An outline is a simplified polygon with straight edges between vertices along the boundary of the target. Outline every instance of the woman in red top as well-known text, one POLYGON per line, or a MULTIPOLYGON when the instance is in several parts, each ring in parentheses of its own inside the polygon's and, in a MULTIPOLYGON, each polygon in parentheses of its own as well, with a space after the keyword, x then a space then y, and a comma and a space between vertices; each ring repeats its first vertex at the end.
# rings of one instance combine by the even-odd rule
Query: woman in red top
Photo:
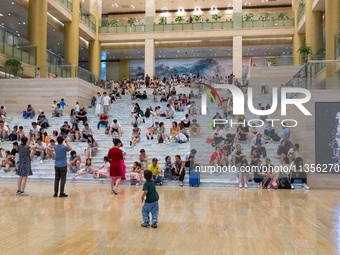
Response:
POLYGON ((120 139, 114 139, 113 142, 114 143, 114 147, 109 150, 108 155, 108 159, 111 161, 110 166, 110 172, 111 184, 112 194, 118 195, 117 194, 116 190, 120 182, 122 174, 121 162, 123 159, 123 154, 121 150, 118 148, 120 148, 122 143, 120 139), (116 176, 117 177, 117 181, 114 185, 114 180, 116 176))
POLYGON ((224 156, 220 148, 221 147, 216 147, 215 152, 212 153, 210 161, 210 165, 213 166, 217 167, 218 166, 227 166, 228 164, 228 158, 224 156))

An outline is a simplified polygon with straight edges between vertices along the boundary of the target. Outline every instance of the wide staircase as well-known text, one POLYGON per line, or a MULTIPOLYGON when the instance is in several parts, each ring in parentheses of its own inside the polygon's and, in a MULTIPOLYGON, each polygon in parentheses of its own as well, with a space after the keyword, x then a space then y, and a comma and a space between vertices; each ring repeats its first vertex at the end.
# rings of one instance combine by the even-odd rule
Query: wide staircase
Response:
MULTIPOLYGON (((167 143, 158 144, 156 139, 147 141, 145 125, 141 122, 141 140, 137 145, 132 147, 129 145, 132 131, 130 110, 132 102, 130 96, 126 95, 121 99, 117 99, 112 105, 109 114, 109 124, 114 119, 118 120, 122 127, 122 135, 121 139, 127 154, 125 155, 126 173, 126 180, 121 183, 125 184, 129 184, 129 174, 134 161, 138 161, 139 151, 144 148, 148 156, 148 163, 151 163, 152 158, 157 158, 162 170, 163 168, 165 156, 171 156, 173 162, 177 154, 182 157, 193 148, 198 149, 197 162, 201 165, 209 165, 208 159, 215 149, 209 144, 205 144, 207 137, 213 135, 213 130, 207 126, 213 120, 209 116, 213 115, 217 112, 222 113, 222 109, 218 109, 213 103, 208 102, 208 116, 199 115, 195 117, 191 116, 191 120, 196 118, 202 129, 200 136, 191 138, 190 142, 182 144, 166 142, 167 143)), ((92 160, 95 170, 103 165, 103 158, 112 146, 112 137, 105 135, 105 128, 101 126, 100 130, 95 130, 99 119, 97 116, 89 116, 89 125, 95 131, 94 136, 95 140, 99 143, 100 147, 97 154, 92 160)), ((234 187, 238 186, 237 173, 233 172, 222 173, 201 173, 201 185, 208 186, 227 186, 234 187)), ((40 164, 40 158, 34 157, 32 164, 33 175, 28 178, 29 181, 50 182, 54 181, 54 161, 45 160, 44 164, 40 164)), ((21 116, 9 116, 5 119, 11 129, 16 125, 23 125, 26 135, 30 129, 32 120, 23 119, 21 116)), ((78 177, 74 180, 70 179, 76 174, 72 173, 68 173, 68 181, 79 183, 109 183, 109 180, 105 178, 95 179, 89 174, 78 177)), ((144 111, 148 105, 154 108, 159 105, 164 112, 167 103, 153 102, 152 90, 145 89, 149 95, 147 100, 133 101, 138 103, 144 111)), ((63 117, 57 118, 48 117, 51 126, 47 131, 49 135, 55 130, 59 131, 64 121, 70 121, 69 114, 65 112, 63 117)), ((277 165, 280 163, 276 153, 278 142, 274 142, 266 145, 267 151, 267 156, 272 160, 272 164, 277 165)), ((82 169, 85 162, 85 151, 88 145, 84 142, 70 142, 72 147, 82 159, 82 169)), ((176 112, 173 120, 162 117, 154 121, 164 122, 168 133, 173 121, 181 122, 179 121, 185 117, 186 110, 183 112, 176 112)), ((254 106, 261 102, 262 105, 271 104, 271 94, 261 95, 256 94, 254 97, 254 106)), ((0 170, 0 180, 11 181, 17 180, 17 177, 13 171, 6 173, 0 170)), ((250 147, 247 141, 238 141, 247 154, 248 163, 250 161, 250 147)), ((3 151, 12 149, 12 143, 6 140, 3 144, 3 151)), ((189 94, 190 88, 179 88, 179 85, 176 89, 178 94, 182 93, 189 94)), ((258 116, 254 116, 247 109, 245 115, 246 119, 258 119, 258 116)), ((224 136, 228 133, 235 133, 237 125, 224 130, 224 136)), ((174 181, 165 181, 163 185, 179 185, 179 183, 174 181)), ((189 185, 189 173, 187 172, 184 183, 184 185, 189 185)), ((264 126, 257 129, 263 134, 264 126)), ((249 187, 258 185, 250 182, 249 187)), ((194 99, 198 106, 200 99, 194 99)), ((196 95, 198 90, 192 89, 196 95)), ((83 127, 81 123, 79 127, 81 131, 83 127)), ((277 125, 277 131, 282 130, 277 125)), ((236 116, 233 121, 236 123, 236 116)), ((265 163, 265 159, 260 159, 265 163)))

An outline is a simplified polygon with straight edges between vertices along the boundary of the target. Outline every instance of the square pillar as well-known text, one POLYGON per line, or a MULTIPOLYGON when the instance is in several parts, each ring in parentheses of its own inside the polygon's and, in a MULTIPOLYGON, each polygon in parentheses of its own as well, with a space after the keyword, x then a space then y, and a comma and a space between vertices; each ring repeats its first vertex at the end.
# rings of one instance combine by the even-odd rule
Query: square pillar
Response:
POLYGON ((306 0, 305 3, 305 10, 306 22, 305 29, 306 41, 306 45, 310 46, 312 50, 312 54, 314 55, 315 54, 322 48, 323 44, 323 27, 322 12, 318 11, 312 11, 312 0, 306 0))
POLYGON ((150 32, 153 31, 155 15, 155 0, 145 0, 145 30, 146 32, 150 32))
POLYGON ((92 13, 96 20, 96 33, 95 40, 90 40, 89 43, 89 71, 99 77, 101 76, 101 44, 99 40, 99 29, 101 20, 102 6, 102 1, 92 0, 90 0, 90 8, 89 8, 91 15, 92 13))
POLYGON ((242 36, 234 36, 233 39, 233 74, 238 80, 242 80, 242 36))
POLYGON ((233 28, 242 28, 242 0, 233 0, 233 28))
POLYGON ((46 78, 46 73, 47 71, 45 67, 46 63, 47 31, 47 0, 30 0, 28 4, 28 40, 37 46, 36 56, 37 62, 36 60, 36 64, 40 69, 40 74, 42 78, 46 78))
POLYGON ((73 0, 73 4, 72 21, 64 23, 64 52, 65 60, 69 62, 73 65, 71 72, 71 77, 76 77, 77 75, 77 71, 75 66, 78 66, 79 60, 79 17, 80 5, 79 0, 73 0))
POLYGON ((153 79, 155 72, 155 48, 154 39, 146 39, 145 42, 145 76, 148 74, 151 78, 152 79, 153 79))
POLYGON ((293 5, 292 7, 294 18, 294 31, 292 44, 293 48, 292 52, 293 58, 293 65, 302 65, 303 63, 302 59, 298 51, 304 44, 305 42, 305 35, 303 34, 299 34, 298 31, 298 18, 299 2, 297 1, 293 1, 293 5))

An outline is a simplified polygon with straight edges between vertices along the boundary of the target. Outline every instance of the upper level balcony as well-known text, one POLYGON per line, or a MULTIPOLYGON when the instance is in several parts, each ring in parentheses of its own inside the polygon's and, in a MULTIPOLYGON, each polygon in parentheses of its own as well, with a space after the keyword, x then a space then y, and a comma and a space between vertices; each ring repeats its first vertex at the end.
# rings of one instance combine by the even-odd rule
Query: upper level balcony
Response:
POLYGON ((179 16, 163 16, 154 18, 153 24, 147 25, 144 17, 113 19, 102 19, 101 25, 99 28, 99 33, 119 33, 142 32, 176 31, 197 30, 215 30, 239 28, 250 28, 273 27, 289 27, 294 26, 294 22, 293 13, 289 11, 285 11, 281 12, 268 12, 244 13, 242 17, 242 21, 238 22, 233 20, 233 14, 216 15, 218 14, 210 15, 201 15, 179 16))

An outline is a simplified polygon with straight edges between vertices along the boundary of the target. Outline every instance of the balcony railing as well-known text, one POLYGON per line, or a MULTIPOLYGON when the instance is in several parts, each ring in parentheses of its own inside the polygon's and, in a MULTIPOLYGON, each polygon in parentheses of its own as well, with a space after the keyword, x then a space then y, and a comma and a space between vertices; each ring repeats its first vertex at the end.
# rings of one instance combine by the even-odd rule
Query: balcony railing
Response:
POLYGON ((31 65, 36 65, 36 46, 25 39, 21 37, 19 37, 8 32, 1 28, 0 29, 0 53, 7 55, 7 56, 19 59, 21 61, 31 65))
MULTIPOLYGON (((212 15, 171 16, 157 17, 154 19, 153 26, 153 31, 171 31, 194 30, 203 30, 226 29, 232 29, 234 24, 232 14, 226 14, 216 17, 215 15, 216 20, 214 20, 212 15)), ((277 27, 294 26, 293 12, 277 12, 247 13, 243 15, 243 28, 270 27, 277 27)), ((145 32, 145 21, 143 17, 139 17, 139 19, 135 18, 130 19, 130 24, 128 24, 129 19, 103 19, 101 22, 100 33, 115 33, 138 32, 145 32)))
POLYGON ((336 36, 335 34, 335 43, 334 41, 335 47, 334 45, 335 49, 335 53, 334 51, 335 57, 334 55, 335 59, 338 59, 340 56, 340 30, 336 36))
POLYGON ((99 33, 118 33, 135 32, 144 32, 145 30, 145 26, 143 25, 134 25, 130 26, 103 26, 99 27, 99 33))
POLYGON ((80 11, 79 16, 80 20, 84 22, 89 28, 96 32, 96 18, 90 13, 88 9, 84 8, 81 4, 80 9, 80 11))
POLYGON ((313 69, 316 75, 318 73, 326 67, 326 63, 319 60, 325 60, 326 58, 326 52, 325 48, 321 48, 318 52, 311 57, 312 60, 315 61, 321 61, 319 62, 315 62, 313 68, 313 69))
POLYGON ((298 16, 297 20, 298 18, 297 22, 299 23, 301 19, 305 14, 305 1, 301 1, 301 2, 298 9, 298 16))
POLYGON ((59 0, 59 2, 61 2, 66 8, 72 12, 73 12, 73 0, 59 0))
POLYGON ((22 71, 19 72, 16 76, 12 75, 8 67, 4 67, 0 68, 0 78, 10 79, 17 78, 34 78, 38 67, 40 69, 40 73, 46 73, 46 78, 71 78, 76 77, 85 81, 96 85, 106 83, 101 78, 78 66, 72 65, 48 65, 46 66, 40 66, 36 67, 30 66, 24 66, 22 71))
POLYGON ((279 55, 281 56, 277 56, 257 57, 252 57, 250 61, 251 61, 251 66, 256 67, 263 67, 268 66, 266 67, 277 66, 291 66, 295 64, 302 65, 304 64, 304 58, 301 56, 283 55, 279 55))

